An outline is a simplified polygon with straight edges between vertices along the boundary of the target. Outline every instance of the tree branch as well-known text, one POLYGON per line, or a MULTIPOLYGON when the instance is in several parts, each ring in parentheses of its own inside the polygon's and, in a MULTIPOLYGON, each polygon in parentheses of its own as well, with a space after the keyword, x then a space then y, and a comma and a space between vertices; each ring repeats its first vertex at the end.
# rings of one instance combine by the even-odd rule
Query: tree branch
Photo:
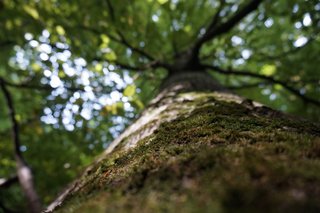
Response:
POLYGON ((15 174, 14 176, 12 176, 6 179, 4 178, 0 178, 0 188, 6 188, 17 182, 18 182, 18 178, 15 174))
POLYGON ((227 86, 226 88, 231 90, 235 90, 248 89, 258 87, 258 86, 270 84, 270 82, 259 82, 257 83, 247 84, 236 86, 227 86))
POLYGON ((314 41, 319 33, 313 34, 315 35, 310 36, 308 40, 304 45, 297 47, 291 49, 278 54, 279 55, 270 55, 263 53, 259 52, 255 55, 259 55, 262 56, 263 59, 274 60, 275 60, 286 57, 289 55, 296 53, 308 46, 314 41))
POLYGON ((159 63, 158 61, 154 61, 149 63, 142 65, 144 66, 136 67, 132 66, 120 63, 121 62, 115 62, 115 65, 123 69, 127 69, 133 71, 143 71, 148 69, 160 67, 164 67, 164 65, 159 63))
MULTIPOLYGON (((147 53, 139 48, 135 47, 128 42, 128 41, 123 34, 117 27, 116 30, 116 31, 118 35, 120 38, 120 42, 135 52, 138 53, 143 56, 147 58, 148 60, 153 61, 155 60, 152 56, 147 53)), ((106 0, 108 8, 112 22, 116 23, 116 19, 114 10, 113 6, 109 0, 106 0)))
POLYGON ((143 64, 140 65, 142 66, 134 66, 126 64, 123 63, 116 60, 111 61, 103 59, 99 57, 95 57, 93 60, 105 62, 107 62, 111 64, 113 64, 118 67, 122 69, 125 69, 133 71, 143 71, 149 69, 162 67, 164 68, 168 68, 169 66, 168 64, 164 63, 161 62, 156 60, 149 63, 143 64))
POLYGON ((263 75, 255 73, 248 71, 238 71, 230 69, 226 70, 216 66, 206 65, 201 65, 204 69, 208 69, 216 72, 222 74, 228 75, 232 75, 247 76, 262 79, 272 83, 273 84, 278 84, 282 86, 290 92, 303 100, 303 101, 311 103, 315 105, 320 106, 320 101, 310 98, 300 93, 299 90, 298 90, 291 86, 286 83, 286 82, 278 80, 270 76, 263 75))
POLYGON ((216 13, 213 17, 211 22, 207 28, 206 34, 208 30, 213 29, 216 27, 220 19, 220 14, 226 2, 224 1, 226 0, 220 0, 220 4, 218 9, 216 13))
POLYGON ((13 141, 15 149, 15 154, 18 158, 22 158, 22 154, 20 150, 20 145, 19 130, 18 123, 16 120, 15 116, 16 116, 14 108, 12 99, 10 94, 6 87, 6 85, 4 79, 0 78, 0 86, 6 100, 9 111, 9 115, 12 123, 12 131, 13 141))
POLYGON ((0 47, 3 47, 16 44, 14 41, 8 40, 6 41, 1 41, 0 43, 0 47))
MULTIPOLYGON (((30 85, 26 83, 17 84, 9 82, 6 80, 0 77, 2 83, 9 87, 19 88, 26 89, 33 89, 40 90, 51 91, 55 89, 48 85, 30 85)), ((80 91, 84 91, 85 90, 81 88, 71 87, 63 87, 66 89, 72 92, 80 91)))
MULTIPOLYGON (((79 25, 81 26, 77 26, 82 29, 90 32, 95 34, 99 36, 103 34, 107 35, 111 40, 115 42, 125 46, 135 52, 141 55, 150 60, 150 62, 148 63, 138 67, 129 65, 118 61, 109 61, 100 57, 96 57, 92 60, 103 61, 114 64, 119 67, 121 68, 130 70, 135 71, 142 71, 151 68, 157 68, 162 67, 168 69, 169 65, 166 63, 153 59, 153 57, 148 55, 148 54, 138 48, 136 48, 129 44, 129 42, 122 36, 121 32, 117 32, 117 33, 120 38, 118 38, 114 36, 109 33, 104 33, 96 29, 90 27, 79 25)), ((35 89, 51 89, 44 86, 43 85, 44 88, 37 86, 32 86, 35 89)), ((71 91, 76 90, 81 90, 83 89, 71 88, 65 88, 71 91)), ((27 86, 22 86, 22 85, 18 87, 22 87, 27 88, 27 86)), ((29 85, 28 85, 29 89, 31 86, 29 85)))
POLYGON ((117 35, 121 38, 118 38, 114 36, 109 33, 103 32, 103 33, 96 29, 90 27, 82 26, 77 26, 80 28, 91 32, 99 36, 103 34, 107 35, 110 39, 124 46, 125 46, 130 49, 134 52, 135 52, 151 61, 155 60, 153 57, 144 51, 136 47, 135 47, 128 42, 122 33, 117 30, 117 35))
POLYGON ((251 0, 248 4, 244 6, 228 20, 225 22, 218 25, 216 23, 216 14, 213 18, 212 22, 209 26, 205 34, 197 40, 193 48, 193 50, 198 56, 199 51, 203 44, 211 40, 220 35, 228 32, 236 25, 245 17, 250 13, 258 8, 258 7, 263 0, 251 0))
POLYGON ((107 5, 110 15, 112 21, 115 22, 115 18, 114 11, 113 7, 110 1, 108 0, 106 0, 107 5))
POLYGON ((12 124, 12 134, 14 147, 14 151, 17 165, 17 176, 19 180, 20 184, 28 202, 31 212, 38 213, 41 211, 41 206, 40 201, 35 189, 33 182, 33 176, 32 172, 30 168, 23 157, 22 153, 20 149, 19 126, 16 119, 16 115, 15 110, 10 92, 7 90, 5 82, 1 77, 0 80, 0 87, 4 95, 9 112, 9 116, 12 124))

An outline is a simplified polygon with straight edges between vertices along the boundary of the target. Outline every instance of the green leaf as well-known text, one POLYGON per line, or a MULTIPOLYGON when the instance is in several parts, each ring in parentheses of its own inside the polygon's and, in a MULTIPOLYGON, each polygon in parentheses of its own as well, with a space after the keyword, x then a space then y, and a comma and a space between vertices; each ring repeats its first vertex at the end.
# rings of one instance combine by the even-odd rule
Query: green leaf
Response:
POLYGON ((32 62, 31 67, 34 72, 39 72, 42 68, 38 63, 33 63, 32 62))
POLYGON ((110 38, 106 35, 104 34, 100 36, 103 43, 107 45, 109 44, 110 40, 110 38))
POLYGON ((39 19, 39 15, 38 11, 34 8, 28 5, 24 5, 23 8, 25 11, 26 12, 35 19, 39 19))
POLYGON ((101 46, 100 44, 100 49, 103 49, 108 47, 110 42, 110 38, 109 37, 105 35, 101 35, 100 37, 102 41, 101 46))
POLYGON ((56 27, 56 32, 60 35, 65 35, 65 31, 63 27, 59 25, 57 26, 56 27))
POLYGON ((116 56, 115 52, 111 51, 112 52, 105 53, 103 56, 106 60, 111 61, 115 61, 117 58, 117 54, 116 56))
POLYGON ((144 108, 144 104, 138 99, 136 99, 130 103, 135 107, 136 107, 140 110, 142 110, 144 108))
POLYGON ((276 66, 274 65, 267 64, 263 66, 261 70, 261 72, 263 75, 270 76, 274 74, 275 74, 276 70, 276 66))
POLYGON ((123 93, 123 95, 127 97, 131 97, 135 94, 136 88, 137 87, 133 84, 129 85, 125 88, 125 89, 123 93))
POLYGON ((168 0, 167 0, 156 0, 159 2, 157 3, 164 4, 168 2, 168 0))
POLYGON ((101 73, 103 69, 103 65, 99 63, 97 63, 94 68, 95 71, 99 73, 101 73))

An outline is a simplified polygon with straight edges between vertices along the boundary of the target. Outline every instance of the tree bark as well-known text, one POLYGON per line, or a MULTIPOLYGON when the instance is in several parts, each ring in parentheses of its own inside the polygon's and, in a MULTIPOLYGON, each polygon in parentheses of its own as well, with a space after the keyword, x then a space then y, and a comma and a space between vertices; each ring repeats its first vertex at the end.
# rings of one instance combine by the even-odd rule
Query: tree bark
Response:
POLYGON ((47 212, 56 211, 61 212, 204 212, 231 212, 235 211, 250 212, 316 211, 320 210, 320 160, 320 131, 318 125, 289 116, 233 94, 222 87, 204 72, 189 72, 185 73, 173 73, 165 81, 159 94, 149 105, 137 120, 117 139, 107 149, 59 198, 48 207, 47 212))

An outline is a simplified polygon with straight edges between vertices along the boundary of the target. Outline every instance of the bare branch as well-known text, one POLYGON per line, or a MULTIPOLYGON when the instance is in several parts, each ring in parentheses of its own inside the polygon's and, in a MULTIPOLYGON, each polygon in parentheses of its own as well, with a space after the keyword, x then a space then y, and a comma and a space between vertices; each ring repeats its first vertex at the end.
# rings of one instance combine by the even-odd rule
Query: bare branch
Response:
POLYGON ((273 84, 278 84, 282 86, 287 90, 298 97, 302 99, 303 101, 311 103, 315 105, 320 106, 320 101, 310 98, 300 93, 299 90, 298 90, 291 86, 286 83, 286 82, 278 80, 270 76, 263 75, 255 73, 248 71, 238 71, 230 69, 226 70, 216 66, 206 65, 201 65, 203 68, 211 70, 221 74, 230 75, 248 76, 251 77, 262 79, 272 83, 273 84))
POLYGON ((30 168, 23 157, 22 153, 20 149, 20 144, 21 146, 19 135, 19 126, 16 117, 15 109, 13 103, 11 95, 4 82, 6 82, 0 77, 0 86, 5 98, 6 102, 9 112, 10 119, 12 124, 12 134, 14 147, 14 151, 17 165, 17 176, 19 180, 20 184, 28 202, 31 212, 37 213, 41 211, 41 206, 39 198, 35 190, 33 180, 33 176, 32 172, 30 168))

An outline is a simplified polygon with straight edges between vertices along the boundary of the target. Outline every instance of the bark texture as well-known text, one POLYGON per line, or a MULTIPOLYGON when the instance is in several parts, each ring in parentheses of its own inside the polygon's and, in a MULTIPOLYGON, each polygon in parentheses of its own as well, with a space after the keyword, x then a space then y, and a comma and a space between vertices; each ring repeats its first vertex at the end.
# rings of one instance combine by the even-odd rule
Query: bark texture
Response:
POLYGON ((319 126, 306 121, 291 117, 230 93, 213 81, 204 73, 193 72, 170 76, 164 84, 163 89, 142 114, 119 138, 115 140, 98 160, 49 207, 47 211, 68 212, 281 212, 285 211, 298 212, 316 212, 320 210, 320 133, 319 126))

